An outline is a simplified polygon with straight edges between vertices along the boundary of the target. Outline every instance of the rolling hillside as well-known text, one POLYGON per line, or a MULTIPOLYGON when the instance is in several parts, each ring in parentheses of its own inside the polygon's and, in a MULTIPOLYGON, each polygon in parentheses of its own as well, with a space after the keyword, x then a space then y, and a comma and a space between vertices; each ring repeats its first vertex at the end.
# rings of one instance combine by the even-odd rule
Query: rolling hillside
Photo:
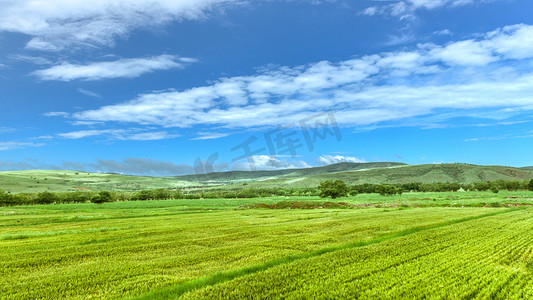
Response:
POLYGON ((363 168, 355 170, 325 173, 315 173, 307 175, 293 176, 272 176, 265 179, 253 180, 249 180, 245 183, 234 184, 231 188, 236 188, 243 185, 251 187, 267 187, 278 186, 311 187, 316 186, 322 181, 339 179, 345 181, 348 185, 367 183, 395 183, 418 182, 428 183, 433 182, 452 182, 469 183, 481 181, 492 181, 500 179, 509 180, 528 180, 533 179, 533 170, 501 166, 483 166, 464 164, 428 164, 424 165, 401 165, 371 169, 363 168))
POLYGON ((198 176, 194 175, 171 177, 149 177, 114 174, 51 170, 11 171, 0 172, 0 189, 11 192, 70 191, 86 190, 135 191, 145 189, 203 188, 234 189, 253 187, 316 187, 321 181, 340 179, 350 185, 365 183, 446 182, 455 182, 468 183, 480 181, 491 181, 500 179, 511 180, 528 180, 533 179, 533 170, 524 168, 517 168, 501 166, 481 166, 465 164, 440 164, 410 165, 388 162, 376 163, 342 163, 319 167, 300 169, 293 169, 266 171, 240 171, 213 173, 198 176))
POLYGON ((86 190, 109 190, 132 191, 145 189, 168 188, 180 188, 191 185, 191 183, 167 178, 135 176, 130 176, 117 174, 99 173, 92 173, 77 171, 51 170, 30 170, 26 171, 8 171, 0 172, 0 189, 11 192, 32 192, 49 191, 60 192, 86 190))
POLYGON ((354 163, 344 162, 318 167, 293 169, 271 170, 245 171, 216 172, 203 175, 195 175, 175 176, 176 179, 187 181, 197 181, 199 180, 209 182, 225 182, 240 181, 263 180, 274 177, 277 178, 299 178, 305 176, 315 176, 325 174, 335 173, 347 171, 354 171, 372 169, 378 169, 402 166, 406 166, 408 165, 403 163, 389 162, 354 163))

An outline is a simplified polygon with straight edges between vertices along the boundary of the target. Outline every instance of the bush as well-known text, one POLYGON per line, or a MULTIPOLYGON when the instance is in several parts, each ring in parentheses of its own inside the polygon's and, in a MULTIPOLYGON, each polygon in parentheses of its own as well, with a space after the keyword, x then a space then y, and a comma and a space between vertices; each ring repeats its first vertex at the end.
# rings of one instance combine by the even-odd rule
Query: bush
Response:
POLYGON ((323 182, 317 187, 320 191, 319 197, 323 198, 330 197, 334 199, 338 197, 344 197, 348 195, 349 190, 345 182, 341 180, 336 180, 334 181, 328 180, 323 182))
POLYGON ((58 199, 57 195, 53 193, 45 191, 38 194, 36 199, 35 200, 36 203, 39 204, 50 204, 56 202, 58 199))
POLYGON ((398 193, 401 194, 400 190, 397 188, 395 186, 382 184, 377 187, 377 191, 380 195, 384 196, 388 196, 393 195, 398 193))
POLYGON ((102 191, 92 197, 90 201, 93 203, 98 204, 102 204, 106 202, 111 202, 112 200, 111 194, 107 191, 102 191))

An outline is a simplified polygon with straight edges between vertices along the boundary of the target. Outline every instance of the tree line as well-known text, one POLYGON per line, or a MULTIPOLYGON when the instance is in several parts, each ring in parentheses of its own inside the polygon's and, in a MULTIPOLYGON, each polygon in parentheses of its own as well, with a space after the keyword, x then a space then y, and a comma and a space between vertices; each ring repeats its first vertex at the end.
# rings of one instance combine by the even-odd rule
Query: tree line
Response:
POLYGON ((466 184, 437 182, 433 183, 421 183, 417 182, 394 184, 372 184, 368 183, 349 186, 341 180, 328 180, 323 182, 317 187, 276 187, 248 188, 228 190, 219 189, 201 190, 171 190, 163 189, 143 190, 135 192, 100 191, 52 192, 46 191, 38 193, 9 193, 0 189, 0 206, 44 204, 61 203, 85 203, 90 202, 99 204, 107 202, 122 201, 150 200, 220 198, 250 198, 280 196, 316 196, 336 198, 351 195, 374 193, 382 195, 400 195, 405 192, 455 192, 460 190, 469 191, 491 191, 496 193, 501 190, 515 191, 522 190, 528 190, 533 191, 533 179, 520 181, 500 180, 488 182, 479 182, 466 184))
POLYGON ((491 191, 496 193, 502 190, 512 191, 525 190, 533 191, 533 179, 520 181, 516 180, 499 180, 488 182, 479 182, 464 184, 454 182, 452 183, 445 182, 423 183, 418 182, 391 184, 373 184, 369 183, 353 185, 349 187, 341 180, 330 181, 330 180, 322 182, 319 186, 320 193, 320 197, 330 197, 334 199, 340 197, 351 195, 376 193, 385 196, 398 194, 400 195, 405 192, 456 192, 460 190, 469 191, 491 191))
POLYGON ((38 193, 9 193, 0 189, 0 206, 5 206, 62 203, 86 203, 90 202, 99 204, 107 202, 122 201, 157 200, 182 199, 225 198, 250 198, 280 196, 318 196, 318 189, 313 187, 304 187, 302 188, 247 188, 236 190, 171 190, 163 189, 143 190, 135 192, 101 191, 52 192, 46 191, 38 193))

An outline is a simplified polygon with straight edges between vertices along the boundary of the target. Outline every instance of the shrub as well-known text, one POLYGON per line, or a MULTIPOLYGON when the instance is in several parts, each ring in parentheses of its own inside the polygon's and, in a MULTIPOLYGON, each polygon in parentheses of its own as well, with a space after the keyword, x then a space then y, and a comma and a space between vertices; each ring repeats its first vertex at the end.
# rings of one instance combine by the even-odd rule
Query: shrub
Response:
POLYGON ((330 197, 334 199, 338 197, 343 197, 348 195, 348 190, 349 190, 345 182, 341 180, 336 180, 334 181, 328 180, 323 182, 317 187, 320 191, 319 197, 323 198, 330 197))
POLYGON ((57 195, 53 193, 45 191, 38 194, 36 199, 35 200, 36 203, 39 204, 50 204, 56 202, 58 199, 57 195))
POLYGON ((388 196, 393 195, 399 193, 401 194, 400 190, 395 187, 391 185, 387 185, 383 184, 377 187, 377 191, 380 195, 384 196, 388 196))
POLYGON ((100 192, 92 197, 90 201, 93 203, 98 204, 103 204, 103 203, 112 201, 112 199, 111 194, 107 191, 100 191, 100 192))

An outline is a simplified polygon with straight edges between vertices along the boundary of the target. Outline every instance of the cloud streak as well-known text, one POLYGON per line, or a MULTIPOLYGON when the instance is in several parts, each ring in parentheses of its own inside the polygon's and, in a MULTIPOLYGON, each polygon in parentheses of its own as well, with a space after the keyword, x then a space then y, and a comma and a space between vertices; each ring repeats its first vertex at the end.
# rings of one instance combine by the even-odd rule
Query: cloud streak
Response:
POLYGON ((46 69, 34 71, 32 74, 43 80, 54 80, 65 81, 80 80, 91 81, 115 78, 133 78, 141 76, 143 74, 159 70, 166 70, 176 68, 183 68, 189 64, 197 61, 191 58, 186 58, 170 55, 161 55, 146 58, 122 59, 114 61, 104 62, 95 62, 85 65, 80 65, 65 63, 46 69))
POLYGON ((361 159, 354 157, 337 155, 333 156, 334 155, 322 155, 317 159, 318 163, 322 165, 326 165, 344 162, 361 163, 363 163, 367 162, 363 159, 361 159))
POLYGON ((6 141, 8 142, 0 142, 0 151, 5 151, 18 149, 22 149, 30 147, 39 147, 45 145, 42 143, 20 142, 10 141, 6 141))
POLYGON ((113 46, 116 39, 127 37, 131 31, 136 29, 164 25, 173 21, 202 19, 212 10, 238 2, 233 0, 204 0, 186 1, 164 0, 125 0, 109 1, 105 0, 81 1, 49 0, 45 1, 25 0, 3 1, 0 13, 0 31, 14 32, 28 35, 32 38, 25 46, 30 49, 49 51, 58 51, 67 49, 108 46, 113 46))
POLYGON ((371 16, 380 15, 388 15, 399 18, 403 20, 410 20, 415 19, 415 12, 422 9, 431 10, 444 7, 454 7, 483 2, 488 2, 485 0, 480 0, 476 1, 472 0, 405 0, 401 1, 393 1, 393 3, 379 6, 372 6, 367 8, 362 11, 363 15, 371 16))
POLYGON ((172 134, 166 131, 160 131, 140 132, 136 129, 104 129, 100 130, 84 130, 62 133, 57 134, 58 137, 66 139, 78 139, 90 137, 102 136, 106 136, 112 139, 117 140, 125 140, 146 141, 168 139, 177 137, 180 135, 172 134))
POLYGON ((475 109, 489 109, 495 112, 502 109, 510 109, 516 113, 533 110, 533 74, 527 66, 533 64, 533 25, 518 24, 504 27, 482 35, 477 39, 452 42, 444 45, 422 44, 412 50, 375 54, 339 62, 324 61, 303 66, 283 67, 265 70, 255 75, 222 78, 210 85, 186 90, 144 94, 130 101, 97 109, 74 113, 71 117, 80 121, 119 122, 182 128, 195 126, 235 128, 248 128, 293 123, 321 111, 334 110, 337 121, 341 126, 357 126, 404 119, 433 114, 438 110, 455 109, 458 115, 471 115, 475 109))

